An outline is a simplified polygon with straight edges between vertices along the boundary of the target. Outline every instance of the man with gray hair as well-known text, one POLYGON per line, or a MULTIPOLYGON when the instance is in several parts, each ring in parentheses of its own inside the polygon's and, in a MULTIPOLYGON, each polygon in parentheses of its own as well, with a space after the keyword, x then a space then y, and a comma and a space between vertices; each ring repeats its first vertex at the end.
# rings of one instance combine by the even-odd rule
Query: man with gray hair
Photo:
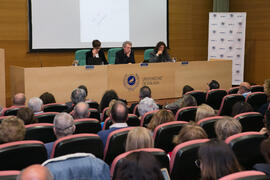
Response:
POLYGON ((86 94, 85 90, 84 90, 80 88, 77 88, 73 90, 71 94, 71 102, 67 102, 66 105, 70 108, 68 108, 67 112, 70 113, 76 105, 77 104, 80 102, 85 102, 86 98, 86 94))
POLYGON ((40 98, 36 97, 31 98, 28 102, 28 106, 34 113, 35 114, 43 113, 43 102, 40 98))
POLYGON ((78 103, 74 108, 74 110, 72 114, 72 115, 74 119, 78 119, 89 118, 89 114, 90 115, 88 108, 89 110, 89 106, 88 104, 84 102, 82 102, 78 103))
POLYGON ((160 109, 159 108, 158 106, 152 98, 146 97, 145 98, 141 100, 138 106, 138 110, 141 118, 145 113, 152 111, 160 109))
POLYGON ((135 62, 134 53, 131 48, 132 48, 132 43, 129 41, 125 41, 123 44, 123 49, 121 50, 116 53, 115 64, 132 64, 130 63, 134 64, 135 62))
MULTIPOLYGON (((75 132, 75 126, 73 117, 70 114, 66 113, 60 113, 56 115, 54 119, 54 128, 53 126, 54 133, 57 139, 71 135, 75 132)), ((54 142, 50 142, 50 143, 45 144, 46 150, 47 148, 48 158, 49 158, 51 154, 53 148, 54 142)))

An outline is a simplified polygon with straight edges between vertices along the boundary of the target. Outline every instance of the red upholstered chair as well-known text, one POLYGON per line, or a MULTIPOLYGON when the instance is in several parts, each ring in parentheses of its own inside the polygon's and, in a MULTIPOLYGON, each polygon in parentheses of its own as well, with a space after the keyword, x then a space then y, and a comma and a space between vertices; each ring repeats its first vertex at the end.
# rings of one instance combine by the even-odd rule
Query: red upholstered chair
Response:
POLYGON ((252 85, 251 88, 251 92, 264 92, 264 86, 260 85, 252 85))
POLYGON ((156 127, 153 134, 154 143, 154 147, 162 149, 167 152, 167 153, 172 151, 175 145, 173 143, 173 137, 176 135, 178 135, 181 129, 187 122, 183 121, 172 121, 174 122, 170 122, 162 124, 156 127))
POLYGON ((101 121, 103 122, 109 117, 106 115, 106 111, 109 110, 109 107, 107 107, 103 109, 101 116, 101 121))
POLYGON ((227 95, 227 91, 222 89, 212 89, 214 90, 210 90, 207 92, 206 99, 206 104, 207 104, 213 108, 213 109, 217 109, 217 111, 220 107, 222 102, 223 97, 227 95))
POLYGON ((77 135, 72 135, 65 137, 61 138, 54 142, 53 149, 52 148, 51 158, 59 157, 60 156, 75 153, 81 153, 79 152, 86 153, 91 153, 95 155, 96 157, 101 158, 103 157, 103 146, 102 141, 98 135, 94 134, 75 134, 77 135))
POLYGON ((53 124, 47 123, 39 123, 35 124, 30 124, 25 126, 26 129, 25 140, 38 140, 44 142, 42 143, 47 143, 55 141, 56 139, 53 128, 53 124))
POLYGON ((264 118, 260 113, 256 112, 249 112, 247 113, 243 113, 239 114, 234 117, 236 119, 241 123, 242 127, 242 132, 253 131, 260 131, 264 126, 263 118, 264 120, 264 118))
POLYGON ((196 123, 204 129, 208 136, 208 138, 216 138, 215 125, 216 121, 217 121, 223 118, 222 116, 213 116, 215 117, 210 117, 202 119, 198 122, 196 123))
POLYGON ((257 163, 264 163, 264 159, 262 155, 260 149, 260 145, 261 143, 265 138, 266 137, 258 132, 243 132, 245 133, 241 133, 228 137, 225 141, 231 148, 235 154, 240 164, 246 169, 250 169, 257 163))
POLYGON ((195 180, 200 178, 200 170, 201 169, 196 166, 195 162, 198 158, 198 150, 201 144, 205 143, 209 141, 209 139, 199 139, 197 140, 193 140, 185 142, 180 144, 175 147, 172 153, 170 164, 170 174, 171 180, 177 180, 182 179, 186 180, 193 179, 195 180))
POLYGON ((86 102, 89 106, 89 108, 93 108, 98 110, 99 109, 99 105, 98 102, 94 101, 86 101, 86 102))
POLYGON ((96 134, 97 133, 101 130, 101 126, 99 120, 91 118, 86 118, 82 119, 78 119, 74 120, 74 121, 76 128, 74 134, 87 133, 92 133, 96 134))
POLYGON ((57 112, 48 112, 44 113, 37 114, 34 116, 38 119, 39 123, 53 123, 54 119, 54 117, 59 113, 57 112))
POLYGON ((166 153, 166 152, 161 149, 155 148, 141 148, 143 149, 139 149, 126 152, 117 156, 113 161, 111 167, 111 174, 112 180, 114 180, 116 176, 117 170, 119 166, 122 162, 124 158, 128 156, 130 154, 134 152, 139 152, 143 151, 144 152, 148 152, 152 154, 157 160, 160 164, 161 168, 165 168, 169 169, 169 159, 166 153))
POLYGON ((66 104, 54 103, 49 103, 51 104, 47 104, 43 106, 43 111, 46 112, 66 112, 64 111, 68 110, 68 106, 66 104))
POLYGON ((23 108, 24 107, 26 106, 13 106, 9 108, 5 108, 2 110, 2 114, 5 116, 16 116, 19 109, 23 108))
POLYGON ((113 123, 111 119, 110 120, 110 116, 109 118, 108 116, 104 122, 102 130, 106 130, 109 129, 109 128, 113 123))
POLYGON ((218 179, 221 180, 241 180, 239 179, 244 180, 264 180, 268 179, 269 180, 269 177, 265 175, 265 173, 259 171, 255 171, 251 170, 252 171, 244 171, 238 172, 231 174, 228 175, 218 179))
POLYGON ((158 112, 160 110, 153 110, 155 111, 151 111, 144 114, 141 118, 140 126, 144 127, 148 127, 147 126, 150 122, 154 114, 158 112))
POLYGON ((104 156, 103 160, 110 165, 114 159, 114 158, 120 154, 125 152, 125 146, 126 140, 128 133, 133 127, 127 127, 129 128, 124 128, 116 130, 110 133, 107 139, 106 145, 104 151, 104 156))
POLYGON ((229 95, 224 96, 221 104, 221 107, 220 107, 218 115, 221 116, 231 116, 232 112, 232 108, 235 103, 240 101, 241 102, 245 101, 245 99, 243 95, 233 94, 229 95))
POLYGON ((201 105, 201 104, 205 103, 206 97, 206 93, 202 91, 199 91, 196 90, 192 91, 185 93, 191 95, 196 99, 197 102, 197 105, 201 105))
POLYGON ((237 94, 239 89, 239 86, 235 87, 233 87, 228 90, 227 89, 227 94, 237 94))
POLYGON ((189 122, 190 121, 194 121, 196 116, 197 106, 188 106, 190 107, 185 107, 178 110, 175 116, 175 119, 178 121, 185 121, 189 122))
POLYGON ((40 164, 47 160, 47 152, 45 147, 43 143, 39 141, 19 141, 15 142, 7 143, 0 145, 0 170, 21 170, 31 165, 36 164, 40 164))
POLYGON ((100 122, 100 114, 98 110, 94 108, 90 108, 88 109, 90 113, 89 119, 90 118, 98 119, 100 122))
POLYGON ((3 180, 16 180, 17 177, 20 173, 20 171, 14 171, 10 170, 12 171, 0 171, 0 179, 3 180))
POLYGON ((246 98, 246 102, 250 104, 253 107, 254 111, 257 111, 260 107, 266 103, 267 103, 267 95, 263 92, 256 92, 248 94, 246 98))

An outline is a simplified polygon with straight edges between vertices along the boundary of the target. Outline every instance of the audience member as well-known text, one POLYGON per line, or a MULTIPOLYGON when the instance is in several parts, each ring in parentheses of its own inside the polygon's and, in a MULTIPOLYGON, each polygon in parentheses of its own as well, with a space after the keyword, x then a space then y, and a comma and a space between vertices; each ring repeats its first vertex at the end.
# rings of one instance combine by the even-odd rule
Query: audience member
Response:
POLYGON ((98 40, 93 40, 92 43, 92 49, 90 49, 90 51, 86 53, 86 65, 93 65, 93 62, 94 58, 99 59, 102 63, 103 64, 108 64, 107 60, 104 53, 103 49, 101 49, 101 42, 98 40))
POLYGON ((32 165, 26 168, 27 169, 22 170, 20 174, 17 178, 17 180, 53 180, 53 177, 49 170, 45 167, 40 165, 32 165))
POLYGON ((197 102, 195 98, 191 95, 185 94, 182 99, 182 100, 179 105, 179 109, 186 107, 193 106, 197 106, 197 102))
POLYGON ((216 114, 214 109, 210 106, 205 104, 200 104, 202 105, 198 106, 196 113, 195 121, 198 122, 202 119, 209 117, 215 116, 215 114, 216 114))
POLYGON ((1 112, 0 110, 2 116, 4 115, 5 111, 16 108, 20 108, 25 106, 25 103, 26 99, 24 94, 22 93, 18 93, 14 95, 12 99, 12 101, 13 105, 11 107, 7 108, 3 108, 1 112))
POLYGON ((149 130, 143 127, 135 127, 135 128, 129 131, 126 142, 126 151, 129 151, 137 149, 146 148, 152 148, 154 147, 153 142, 152 136, 149 130))
POLYGON ((115 180, 162 180, 164 179, 161 172, 159 163, 153 155, 147 152, 134 152, 130 154, 129 154, 120 164, 116 174, 115 180))
MULTIPOLYGON (((147 86, 143 86, 142 88, 141 86, 139 93, 139 97, 140 101, 145 98, 147 98, 145 97, 151 98, 151 89, 147 86)), ((136 105, 138 105, 138 103, 134 103, 130 106, 129 110, 130 108, 130 113, 133 114, 133 111, 136 105)))
POLYGON ((153 132, 154 132, 155 128, 160 125, 164 123, 171 122, 171 121, 175 121, 175 118, 172 112, 162 109, 164 110, 161 110, 154 114, 150 122, 147 126, 148 130, 149 129, 153 132))
POLYGON ((201 180, 215 180, 227 175, 233 173, 241 171, 241 169, 239 163, 230 147, 222 141, 218 141, 214 140, 209 142, 202 145, 199 149, 198 154, 199 158, 196 162, 196 164, 201 170, 201 180))
POLYGON ((33 114, 38 114, 43 113, 43 103, 41 99, 37 97, 35 97, 31 98, 28 102, 28 107, 35 113, 33 114))
POLYGON ((167 48, 165 43, 161 41, 159 42, 158 42, 154 50, 150 53, 150 57, 149 62, 172 62, 172 60, 167 51, 167 48))
MULTIPOLYGON (((54 128, 54 133, 57 139, 71 135, 74 133, 76 127, 75 126, 73 117, 69 114, 65 113, 60 113, 56 115, 54 119, 54 125, 53 130, 54 128)), ((55 142, 51 142, 46 144, 45 143, 46 150, 47 148, 48 158, 50 158, 54 143, 55 142)))
POLYGON ((265 80, 264 85, 264 91, 267 96, 267 103, 266 103, 259 108, 258 112, 259 112, 263 115, 264 115, 268 108, 270 104, 270 79, 266 79, 268 80, 265 80))
POLYGON ((109 106, 109 102, 110 103, 112 99, 118 100, 118 96, 116 92, 113 90, 109 90, 105 92, 101 100, 100 105, 100 112, 102 113, 105 108, 109 106))
POLYGON ((38 123, 38 119, 34 116, 34 113, 30 108, 26 107, 24 108, 20 108, 22 109, 18 110, 17 115, 17 117, 24 121, 25 126, 26 125, 31 124, 38 123))
POLYGON ((72 114, 72 115, 74 119, 78 119, 89 118, 90 114, 88 108, 89 110, 89 105, 87 103, 83 102, 79 102, 74 108, 74 109, 71 114, 72 114))
POLYGON ((24 122, 20 119, 14 116, 10 117, 9 117, 1 121, 3 122, 0 125, 0 141, 1 143, 5 143, 17 141, 21 141, 24 140, 26 130, 24 126, 24 122))
POLYGON ((80 102, 85 102, 86 98, 86 93, 83 89, 77 88, 73 90, 71 94, 71 102, 66 103, 67 107, 68 105, 68 109, 67 111, 68 113, 72 111, 74 107, 75 106, 80 102))
POLYGON ((149 98, 147 97, 143 99, 139 102, 138 109, 140 116, 141 117, 146 113, 151 111, 158 110, 159 108, 158 106, 152 98, 149 98))
POLYGON ((127 41, 123 42, 123 49, 117 52, 116 53, 115 64, 128 64, 133 63, 133 64, 135 63, 134 52, 132 49, 132 43, 130 41, 127 41))
POLYGON ((88 90, 86 86, 85 85, 81 85, 77 87, 80 89, 83 89, 85 91, 86 95, 87 98, 88 94, 88 90))
POLYGON ((116 130, 127 127, 128 126, 126 122, 128 118, 128 111, 126 105, 120 101, 117 101, 112 107, 110 117, 113 123, 114 124, 109 127, 111 128, 107 130, 103 130, 99 132, 98 133, 103 143, 104 147, 105 147, 107 139, 110 133, 116 130))
POLYGON ((239 102, 235 103, 232 107, 232 117, 233 117, 239 114, 248 112, 252 112, 254 111, 253 108, 249 103, 245 102, 239 102))
POLYGON ((242 82, 239 87, 238 94, 240 94, 244 96, 246 98, 248 94, 252 93, 251 92, 251 87, 249 83, 247 82, 242 82))
POLYGON ((114 99, 113 98, 109 104, 109 110, 108 108, 106 112, 105 112, 108 118, 109 117, 110 117, 111 110, 113 105, 118 101, 114 99))
POLYGON ((212 80, 208 85, 208 90, 217 89, 221 88, 220 87, 220 85, 218 81, 214 80, 212 80))
POLYGON ((239 121, 231 117, 227 116, 226 116, 222 119, 218 120, 215 124, 215 131, 218 139, 220 140, 224 140, 229 137, 235 134, 241 133, 242 131, 242 127, 239 121))
POLYGON ((44 106, 46 104, 56 103, 56 101, 54 95, 48 92, 43 93, 39 98, 43 101, 44 106))

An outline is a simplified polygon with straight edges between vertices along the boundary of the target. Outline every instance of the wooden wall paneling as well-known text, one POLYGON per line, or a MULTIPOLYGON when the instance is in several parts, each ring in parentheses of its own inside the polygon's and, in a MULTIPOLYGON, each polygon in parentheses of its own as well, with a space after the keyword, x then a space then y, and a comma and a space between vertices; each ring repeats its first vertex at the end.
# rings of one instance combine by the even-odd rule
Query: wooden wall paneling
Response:
POLYGON ((1 107, 5 107, 6 105, 6 90, 5 73, 5 53, 4 49, 0 49, 0 105, 1 107))

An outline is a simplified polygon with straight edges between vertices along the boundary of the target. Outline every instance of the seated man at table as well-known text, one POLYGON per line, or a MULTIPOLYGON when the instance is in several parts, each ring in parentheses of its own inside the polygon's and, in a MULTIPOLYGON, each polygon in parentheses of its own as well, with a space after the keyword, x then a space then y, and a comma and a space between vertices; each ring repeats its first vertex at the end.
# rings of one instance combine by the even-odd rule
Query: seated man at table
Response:
POLYGON ((100 64, 108 64, 108 63, 105 56, 104 52, 101 48, 101 42, 98 40, 93 40, 92 45, 92 47, 94 48, 90 49, 90 51, 86 53, 86 65, 96 65, 99 60, 100 62, 100 64))
POLYGON ((132 48, 132 43, 129 41, 125 41, 123 44, 123 49, 119 51, 116 53, 115 64, 126 64, 133 63, 133 64, 135 63, 134 54, 134 53, 131 48, 132 48))

